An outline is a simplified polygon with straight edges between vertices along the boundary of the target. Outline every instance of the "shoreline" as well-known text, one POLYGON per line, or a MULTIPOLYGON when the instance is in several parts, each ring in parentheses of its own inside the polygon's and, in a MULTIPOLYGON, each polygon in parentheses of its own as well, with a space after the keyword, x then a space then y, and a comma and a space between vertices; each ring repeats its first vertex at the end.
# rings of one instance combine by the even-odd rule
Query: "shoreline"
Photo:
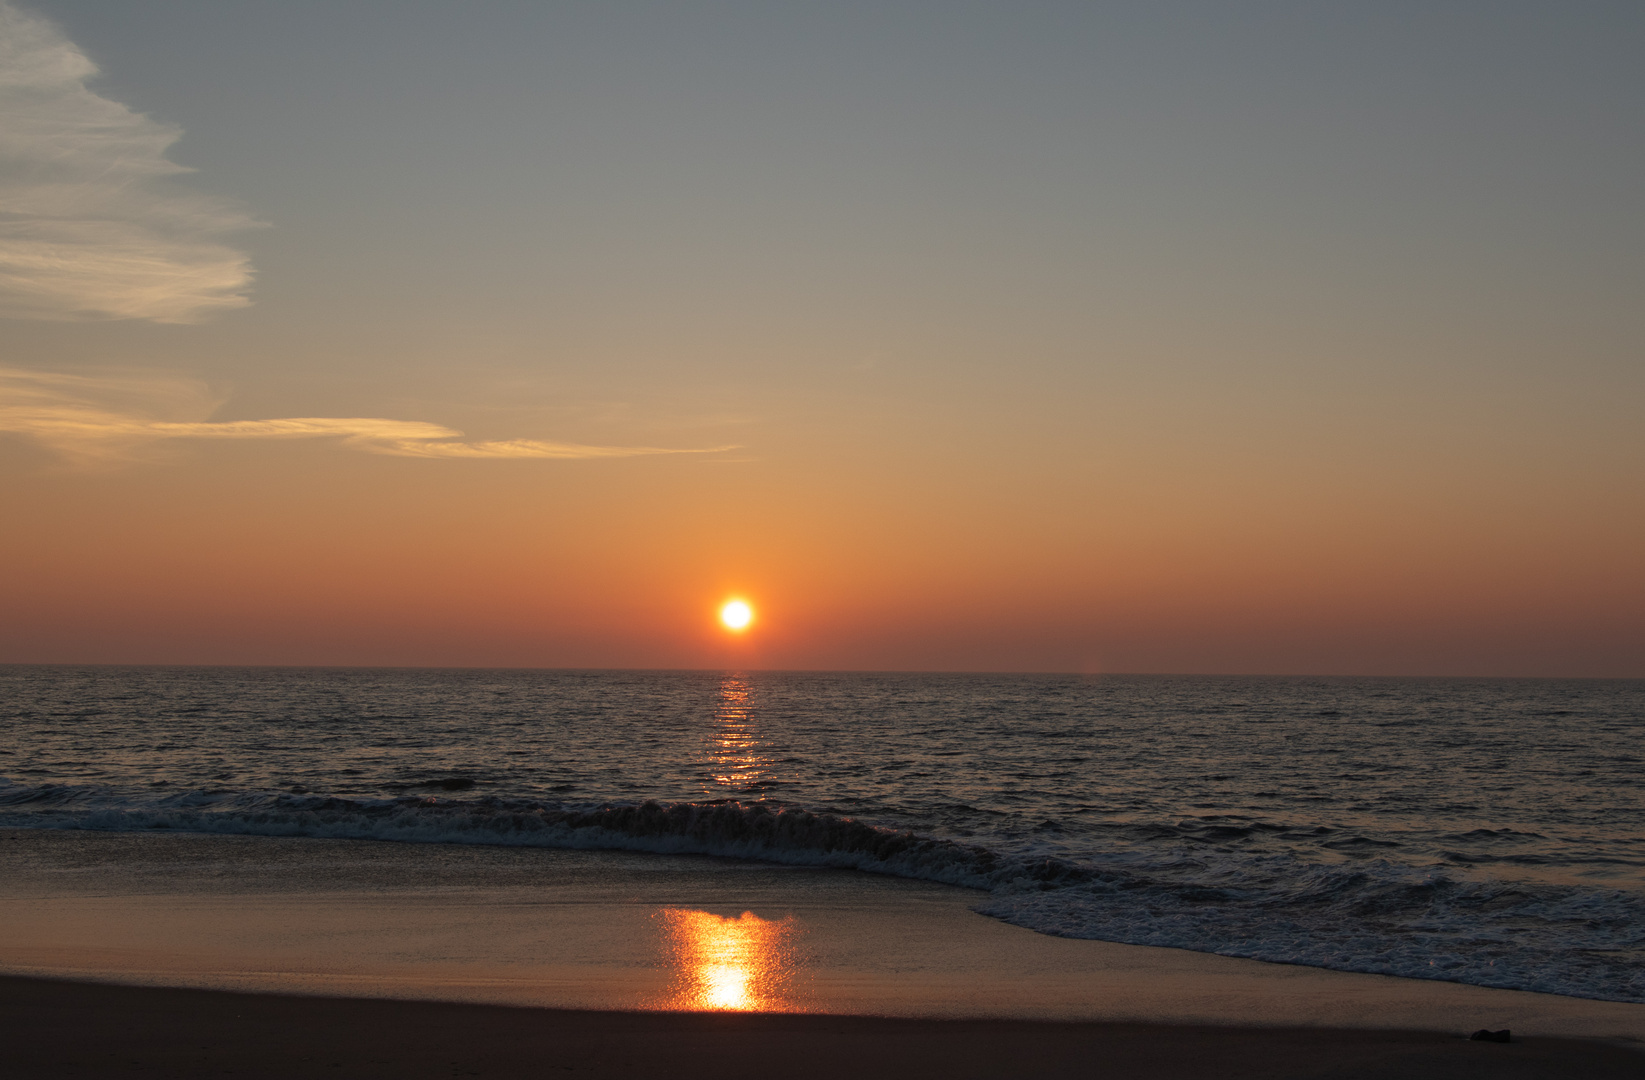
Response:
POLYGON ((0 975, 0 1057, 9 1076, 128 1076, 137 1069, 180 1079, 231 1073, 241 1078, 337 1077, 506 1077, 565 1072, 591 1078, 648 1075, 721 1080, 855 1076, 970 1078, 1003 1076, 1293 1077, 1421 1078, 1446 1076, 1628 1078, 1639 1076, 1642 1048, 1613 1040, 1518 1035, 1509 1045, 1469 1041, 1464 1032, 1015 1019, 957 1020, 781 1013, 587 1011, 457 1003, 143 987, 0 975))
POLYGON ((441 1001, 599 1011, 694 1007, 729 989, 723 963, 733 952, 743 1005, 773 1011, 939 1018, 966 1018, 1430 1030, 1505 1028, 1542 1035, 1645 1038, 1645 1005, 1271 963, 1191 951, 1049 936, 978 914, 976 891, 846 870, 821 870, 694 856, 296 838, 0 830, 6 873, 0 880, 0 974, 213 990, 441 1001))

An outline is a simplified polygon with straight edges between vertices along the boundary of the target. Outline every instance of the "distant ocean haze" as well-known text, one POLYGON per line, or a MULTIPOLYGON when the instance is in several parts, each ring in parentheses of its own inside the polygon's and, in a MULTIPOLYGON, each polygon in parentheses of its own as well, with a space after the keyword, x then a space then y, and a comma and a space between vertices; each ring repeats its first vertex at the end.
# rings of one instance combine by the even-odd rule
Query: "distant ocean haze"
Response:
MULTIPOLYGON (((652 461, 649 478, 606 462, 561 473, 526 500, 510 477, 463 462, 434 463, 283 443, 284 464, 245 444, 220 443, 196 471, 128 469, 95 475, 16 471, 5 478, 23 516, 0 536, 0 557, 15 570, 0 582, 0 660, 23 662, 794 669, 1640 676, 1640 567, 1622 530, 1604 553, 1493 524, 1491 545, 1454 523, 1416 527, 1414 509, 1377 503, 1348 516, 1311 501, 1306 520, 1166 514, 1158 504, 1094 490, 1072 499, 1119 523, 1100 527, 1084 509, 1048 523, 1033 513, 994 513, 987 491, 929 491, 894 509, 868 484, 846 497, 824 476, 786 482, 770 468, 732 481, 698 463, 652 461), (752 633, 732 642, 713 614, 730 593, 746 594, 761 614, 752 633), (726 506, 759 506, 728 526, 726 506)), ((1067 493, 1038 492, 1037 506, 1070 501, 1067 493)))
POLYGON ((1637 681, 1026 676, 433 670, 0 667, 6 752, 0 758, 0 825, 125 831, 167 829, 242 834, 689 852, 866 870, 988 889, 981 911, 1046 933, 1194 949, 1269 960, 1645 1002, 1645 731, 1645 685, 1637 681))

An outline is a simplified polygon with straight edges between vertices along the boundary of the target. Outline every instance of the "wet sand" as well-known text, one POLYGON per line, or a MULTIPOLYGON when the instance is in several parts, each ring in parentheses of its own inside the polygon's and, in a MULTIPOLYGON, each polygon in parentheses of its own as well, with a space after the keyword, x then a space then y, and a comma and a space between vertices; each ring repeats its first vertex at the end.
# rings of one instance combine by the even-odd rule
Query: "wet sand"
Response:
POLYGON ((868 1076, 1645 1076, 1645 1006, 1272 964, 1176 950, 1052 938, 974 914, 976 891, 855 873, 690 857, 324 840, 0 830, 0 1007, 6 1075, 129 1075, 133 1064, 157 1075, 330 1076, 524 1075, 569 1070, 589 1075, 868 1076), (1505 1047, 1463 1038, 1479 1028, 1512 1028, 1518 1041, 1505 1047))
POLYGON ((1638 1078, 1645 1055, 1599 1042, 1533 1036, 1504 1046, 1429 1032, 981 1020, 961 1021, 764 1014, 583 1012, 440 1003, 259 995, 0 978, 0 1062, 7 1077, 118 1077, 365 1078, 580 1076, 723 1080, 857 1076, 962 1080, 973 1077, 1340 1078, 1485 1078, 1638 1078))

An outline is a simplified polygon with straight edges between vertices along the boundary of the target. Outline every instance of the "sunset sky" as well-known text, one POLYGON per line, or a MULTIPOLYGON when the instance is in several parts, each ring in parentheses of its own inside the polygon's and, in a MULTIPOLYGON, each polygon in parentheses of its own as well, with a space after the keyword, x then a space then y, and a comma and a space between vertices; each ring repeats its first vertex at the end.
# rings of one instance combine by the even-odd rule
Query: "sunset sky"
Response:
POLYGON ((1637 3, 584 3, 381 0, 0 0, 0 662, 85 662, 1645 676, 1645 7, 1637 3), (745 634, 727 633, 717 612, 734 595, 757 613, 745 634))

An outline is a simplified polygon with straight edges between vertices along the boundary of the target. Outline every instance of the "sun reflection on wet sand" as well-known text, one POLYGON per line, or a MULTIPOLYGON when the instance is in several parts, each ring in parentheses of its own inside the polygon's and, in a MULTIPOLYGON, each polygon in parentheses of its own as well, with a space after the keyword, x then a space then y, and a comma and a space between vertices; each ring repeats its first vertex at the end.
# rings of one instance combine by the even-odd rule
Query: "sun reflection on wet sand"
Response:
POLYGON ((659 911, 675 977, 664 1008, 699 1011, 801 1011, 792 988, 795 964, 791 941, 797 930, 794 917, 767 921, 747 911, 735 919, 700 910, 666 908, 659 911))

